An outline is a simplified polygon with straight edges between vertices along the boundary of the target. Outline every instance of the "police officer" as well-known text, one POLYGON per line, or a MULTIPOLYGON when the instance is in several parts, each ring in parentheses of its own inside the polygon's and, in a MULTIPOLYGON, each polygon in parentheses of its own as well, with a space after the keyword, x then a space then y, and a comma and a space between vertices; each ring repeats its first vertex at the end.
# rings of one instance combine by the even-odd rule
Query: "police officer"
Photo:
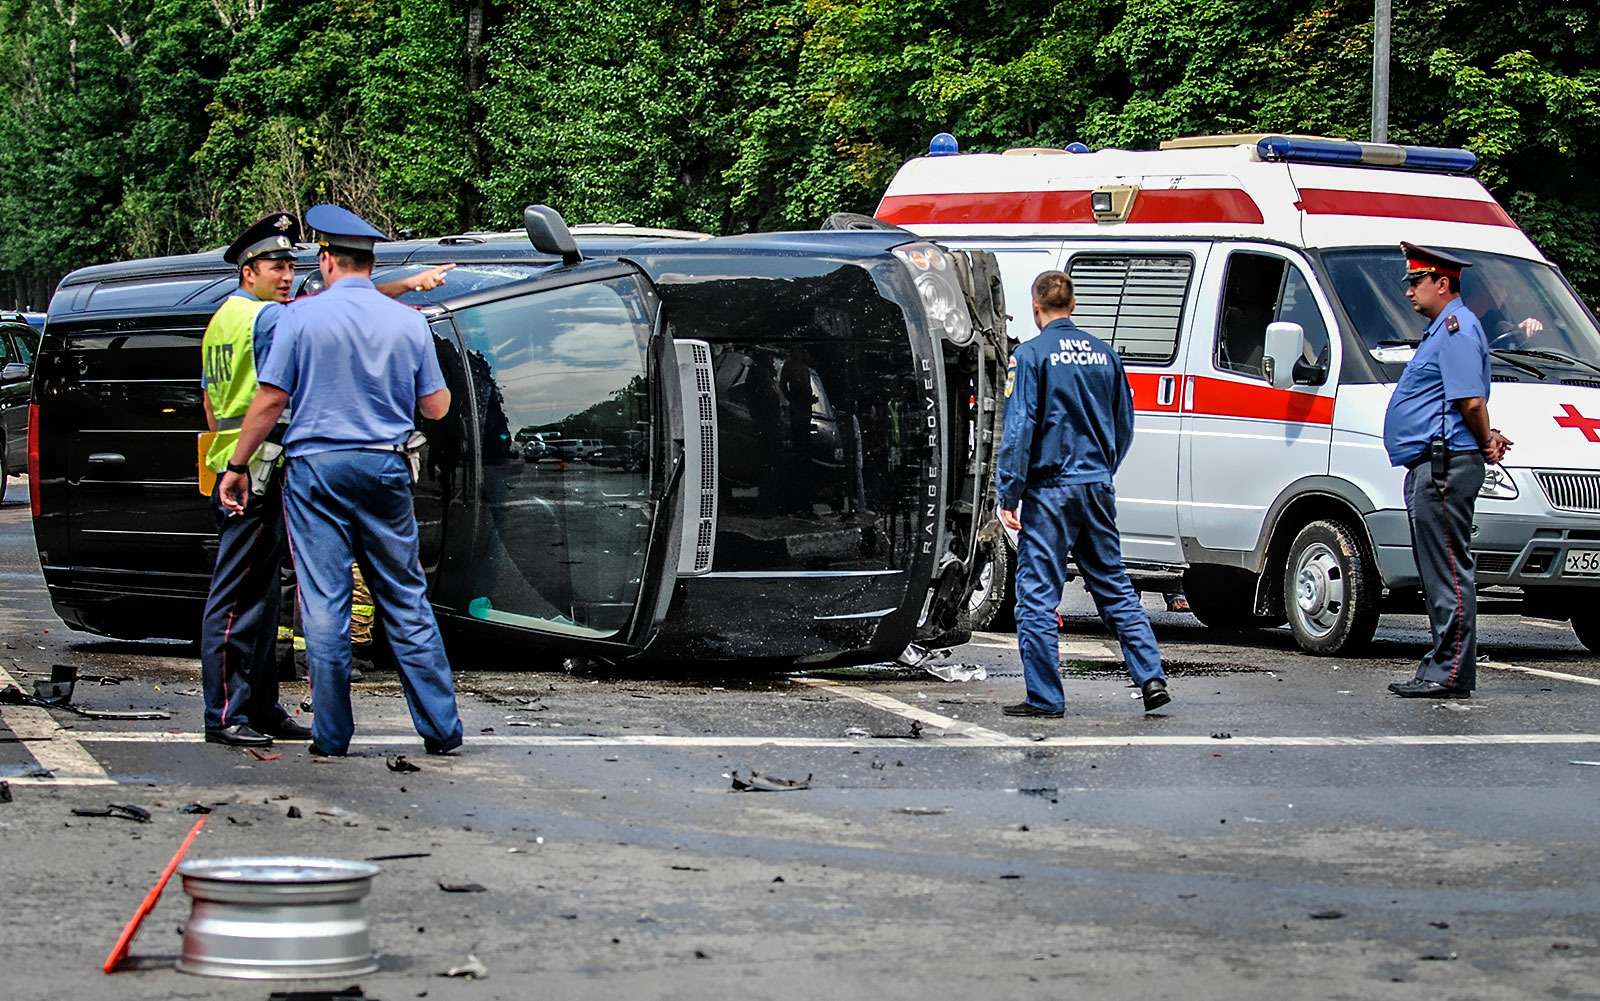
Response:
POLYGON ((1389 684, 1390 692, 1405 698, 1469 698, 1475 683, 1476 637, 1476 589, 1473 557, 1469 546, 1475 502, 1485 476, 1485 462, 1500 462, 1511 442, 1490 426, 1487 405, 1491 386, 1489 347, 1479 319, 1461 300, 1462 273, 1469 263, 1436 249, 1401 243, 1407 264, 1406 294, 1415 310, 1431 322, 1400 379, 1385 414, 1384 444, 1392 465, 1406 467, 1405 494, 1417 565, 1424 589, 1433 642, 1412 680, 1389 684))
POLYGON ((1005 390, 1008 400, 996 474, 1000 518, 1007 527, 1020 532, 1016 581, 1017 631, 1027 693, 1026 701, 1002 708, 1007 716, 1061 718, 1064 714, 1057 622, 1068 557, 1074 558, 1104 622, 1119 637, 1128 671, 1141 692, 1146 713, 1171 701, 1151 624, 1123 568, 1115 511, 1114 475, 1132 443, 1134 420, 1131 392, 1119 356, 1107 344, 1078 327, 1069 319, 1076 305, 1071 277, 1057 270, 1037 276, 1032 288, 1033 316, 1041 334, 1019 347, 1010 360, 1005 390))
POLYGON ((410 465, 403 451, 417 410, 430 420, 443 419, 451 405, 427 324, 420 314, 381 295, 371 281, 374 243, 384 235, 350 211, 323 204, 309 210, 306 222, 320 233, 319 263, 327 288, 317 296, 294 302, 286 309, 259 377, 263 388, 249 411, 219 492, 226 507, 242 511, 250 498, 242 463, 291 401, 293 416, 284 442, 288 457, 284 491, 288 530, 299 583, 315 712, 313 754, 345 755, 354 730, 349 693, 351 659, 349 638, 353 559, 371 586, 416 727, 429 753, 446 753, 460 746, 463 737, 450 667, 428 599, 419 557, 410 465))
MULTIPOLYGON (((212 501, 218 529, 218 553, 202 622, 201 651, 206 741, 235 746, 269 745, 274 737, 309 740, 311 731, 291 718, 278 701, 278 675, 273 651, 280 604, 279 572, 286 552, 279 478, 274 474, 262 493, 253 495, 238 513, 224 508, 214 487, 212 501)), ((205 456, 208 467, 220 474, 235 449, 243 419, 257 392, 257 372, 264 360, 293 281, 295 245, 301 235, 298 219, 287 212, 275 212, 247 228, 224 252, 224 261, 239 268, 240 286, 220 306, 208 324, 202 343, 204 402, 208 425, 214 436, 205 456)), ((271 436, 281 439, 281 425, 271 436)))

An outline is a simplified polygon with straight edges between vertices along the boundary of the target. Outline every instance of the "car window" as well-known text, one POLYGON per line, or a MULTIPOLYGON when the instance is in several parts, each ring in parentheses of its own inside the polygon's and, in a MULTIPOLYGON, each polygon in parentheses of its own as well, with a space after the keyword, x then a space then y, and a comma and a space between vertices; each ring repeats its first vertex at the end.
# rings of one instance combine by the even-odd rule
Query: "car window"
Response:
POLYGON ((39 340, 39 333, 32 326, 19 324, 11 330, 20 361, 31 366, 37 351, 39 340))
POLYGON ((8 331, 0 331, 0 367, 19 360, 16 351, 12 348, 11 339, 8 331))
POLYGON ((1169 364, 1175 356, 1193 269, 1193 259, 1188 255, 1079 254, 1070 261, 1069 270, 1078 304, 1072 321, 1110 344, 1126 362, 1169 364))
POLYGON ((215 276, 169 276, 104 282, 93 289, 87 308, 91 310, 127 310, 173 306, 179 304, 204 287, 215 282, 215 276))
POLYGON ((1328 346, 1328 331, 1311 289, 1300 269, 1282 257, 1249 252, 1235 252, 1228 262, 1215 340, 1214 358, 1217 368, 1264 379, 1263 363, 1266 329, 1272 322, 1295 322, 1306 332, 1308 362, 1317 362, 1328 346))
POLYGON ((631 432, 649 440, 651 414, 646 356, 652 323, 640 286, 632 277, 574 285, 492 302, 453 314, 478 385, 484 523, 471 564, 468 612, 474 617, 574 636, 600 638, 613 636, 628 625, 638 595, 653 518, 647 449, 623 463, 591 464, 578 454, 545 454, 516 447, 512 429, 565 432, 570 436, 550 442, 553 451, 581 450, 593 443, 626 441, 631 432))

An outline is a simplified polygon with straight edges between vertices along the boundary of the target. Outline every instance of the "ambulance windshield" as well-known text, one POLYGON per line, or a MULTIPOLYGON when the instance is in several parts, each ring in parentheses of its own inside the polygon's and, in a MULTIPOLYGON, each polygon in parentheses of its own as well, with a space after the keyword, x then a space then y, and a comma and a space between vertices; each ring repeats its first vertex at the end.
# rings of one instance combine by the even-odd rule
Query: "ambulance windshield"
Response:
MULTIPOLYGON (((1552 267, 1529 260, 1451 247, 1448 252, 1473 264, 1462 280, 1465 304, 1478 315, 1497 362, 1516 368, 1577 367, 1600 376, 1600 333, 1591 314, 1578 302, 1568 285, 1552 267)), ((1410 354, 1405 348, 1418 342, 1427 327, 1426 320, 1412 309, 1403 284, 1405 264, 1398 248, 1329 251, 1322 255, 1334 289, 1361 338, 1379 362, 1404 362, 1410 354)))

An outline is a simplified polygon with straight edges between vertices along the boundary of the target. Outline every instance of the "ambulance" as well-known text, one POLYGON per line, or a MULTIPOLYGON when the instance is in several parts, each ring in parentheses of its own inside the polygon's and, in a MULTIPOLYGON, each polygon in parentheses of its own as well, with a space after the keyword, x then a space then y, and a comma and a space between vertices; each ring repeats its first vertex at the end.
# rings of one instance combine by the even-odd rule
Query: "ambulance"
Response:
MULTIPOLYGON (((1135 444, 1116 480, 1124 558, 1141 590, 1186 591, 1193 612, 1209 627, 1232 631, 1288 625, 1301 649, 1321 655, 1355 651, 1372 638, 1381 613, 1423 610, 1402 490, 1404 471, 1390 466, 1381 441, 1385 407, 1427 324, 1404 297, 1401 240, 1445 250, 1472 263, 1464 279, 1465 301, 1482 320, 1492 353, 1491 419, 1516 443, 1503 462, 1490 467, 1477 503, 1472 535, 1481 610, 1569 621, 1586 648, 1600 650, 1600 618, 1589 611, 1600 590, 1600 324, 1570 285, 1475 178, 1475 155, 1463 150, 1360 143, 1290 135, 1233 135, 1170 140, 1154 151, 1016 148, 1000 153, 960 153, 953 138, 941 133, 925 155, 903 164, 877 207, 875 219, 953 247, 993 251, 999 260, 1013 336, 1027 338, 1031 281, 1042 270, 1064 269, 1077 285, 1076 323, 1112 344, 1125 363, 1137 408, 1135 444)), ((987 567, 968 609, 975 626, 993 628, 1009 616, 1014 541, 992 524, 985 533, 987 567)))

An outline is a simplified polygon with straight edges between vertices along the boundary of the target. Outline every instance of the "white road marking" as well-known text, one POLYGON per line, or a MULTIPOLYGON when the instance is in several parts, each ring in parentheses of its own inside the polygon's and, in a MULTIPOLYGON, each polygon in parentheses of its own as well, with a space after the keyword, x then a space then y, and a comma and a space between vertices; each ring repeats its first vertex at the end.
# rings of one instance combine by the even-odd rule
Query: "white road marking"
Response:
MULTIPOLYGON (((1073 639, 1063 634, 1061 646, 1063 656, 1076 659, 1121 661, 1120 648, 1105 640, 1073 639)), ((968 645, 1000 649, 1017 650, 1017 642, 1015 637, 1002 634, 974 632, 968 645)))
MULTIPOLYGON (((29 753, 39 766, 51 772, 49 777, 22 777, 5 780, 24 784, 111 785, 117 784, 94 757, 85 750, 70 732, 59 726, 44 709, 28 706, 7 706, 0 709, 0 722, 22 741, 19 745, 29 753)), ((16 685, 15 679, 0 667, 0 685, 16 685)))
POLYGON ((867 689, 850 686, 826 679, 810 678, 797 678, 798 683, 825 689, 891 713, 938 729, 948 734, 973 739, 1008 741, 1013 739, 1003 734, 912 706, 892 697, 867 689))
POLYGON ((1592 686, 1600 686, 1600 679, 1570 674, 1489 661, 1481 658, 1477 662, 1477 667, 1484 667, 1498 670, 1518 672, 1556 680, 1560 680, 1592 686))
MULTIPOLYGON (((639 747, 706 749, 754 747, 882 749, 939 748, 1013 748, 1037 746, 1078 748, 1167 747, 1210 747, 1218 750, 1245 747, 1362 748, 1400 746, 1519 745, 1557 745, 1600 744, 1600 733, 1444 734, 1343 736, 1253 736, 1237 734, 1224 741, 1203 734, 1181 735, 1075 736, 1048 737, 1041 741, 1004 734, 950 720, 956 726, 969 726, 960 740, 681 735, 550 736, 468 735, 466 751, 476 748, 616 748, 639 747)), ((85 743, 164 744, 202 744, 203 735, 195 733, 134 732, 99 731, 78 733, 78 740, 85 743)), ((413 734, 357 735, 351 745, 358 747, 420 748, 420 738, 413 734)), ((303 749, 305 744, 280 742, 271 749, 277 753, 303 749)))

